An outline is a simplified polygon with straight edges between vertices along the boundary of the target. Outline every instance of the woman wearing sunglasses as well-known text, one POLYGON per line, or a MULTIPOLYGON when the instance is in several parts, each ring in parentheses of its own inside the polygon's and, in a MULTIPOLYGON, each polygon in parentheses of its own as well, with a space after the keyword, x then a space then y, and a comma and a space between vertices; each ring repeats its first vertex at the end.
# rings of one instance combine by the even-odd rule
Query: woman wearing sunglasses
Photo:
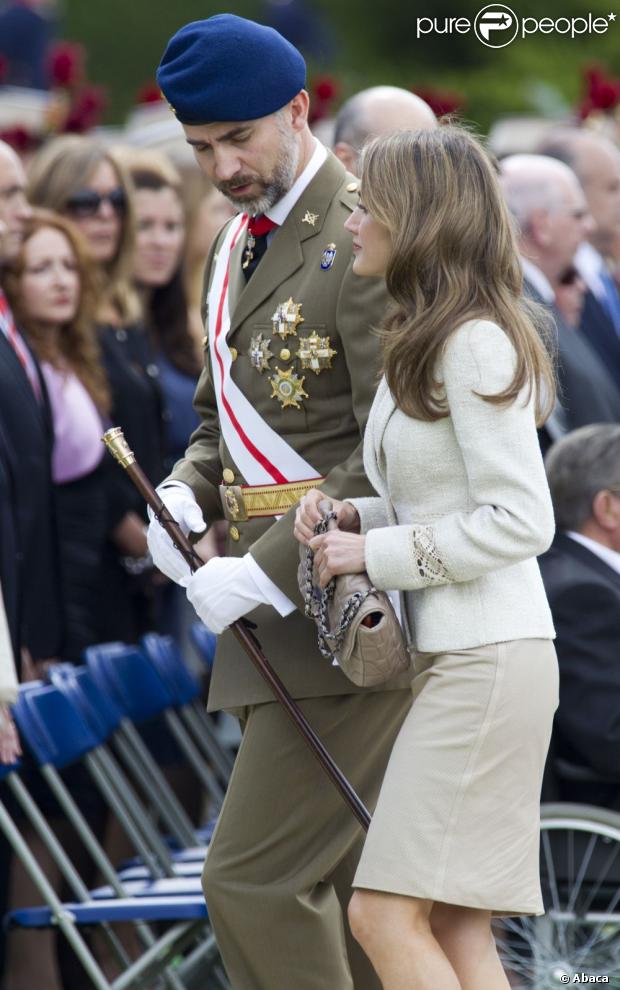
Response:
MULTIPOLYGON (((59 212, 74 221, 84 236, 97 269, 98 282, 97 331, 111 392, 111 417, 113 424, 122 427, 129 443, 149 477, 156 483, 164 476, 162 445, 163 429, 161 397, 152 349, 142 322, 141 304, 130 277, 135 230, 131 186, 124 169, 104 145, 89 137, 70 135, 57 138, 38 153, 29 169, 30 202, 59 212)), ((106 624, 98 631, 101 638, 117 638, 131 641, 147 629, 155 627, 154 609, 156 594, 145 535, 145 517, 142 501, 126 476, 110 463, 107 474, 108 511, 112 536, 104 556, 106 599, 106 624)))

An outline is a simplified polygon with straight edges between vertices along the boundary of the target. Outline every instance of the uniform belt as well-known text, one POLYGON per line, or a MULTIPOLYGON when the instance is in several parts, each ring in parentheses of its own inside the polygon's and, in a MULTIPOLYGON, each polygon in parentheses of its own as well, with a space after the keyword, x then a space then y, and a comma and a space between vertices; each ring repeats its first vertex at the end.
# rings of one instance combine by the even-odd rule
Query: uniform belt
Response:
POLYGON ((242 522, 254 518, 280 516, 296 505, 306 492, 320 484, 325 479, 320 477, 305 481, 259 486, 239 486, 221 484, 219 488, 224 515, 226 519, 232 522, 242 522))

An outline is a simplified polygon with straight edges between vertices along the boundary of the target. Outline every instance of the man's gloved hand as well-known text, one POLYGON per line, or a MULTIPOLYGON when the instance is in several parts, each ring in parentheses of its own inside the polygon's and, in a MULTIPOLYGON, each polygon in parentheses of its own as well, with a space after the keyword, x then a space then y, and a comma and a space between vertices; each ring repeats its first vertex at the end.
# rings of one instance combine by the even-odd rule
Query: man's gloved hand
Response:
POLYGON ((219 634, 233 622, 262 604, 271 604, 269 600, 258 587, 244 558, 224 557, 214 557, 191 576, 180 582, 187 588, 187 596, 199 617, 212 632, 219 634))
MULTIPOLYGON (((155 566, 170 579, 180 584, 191 575, 189 567, 179 551, 174 546, 169 536, 154 516, 152 511, 149 507, 150 524, 147 533, 147 544, 155 566)), ((172 516, 186 535, 192 532, 200 533, 206 530, 206 524, 199 506, 189 486, 178 481, 158 488, 158 493, 172 516)))

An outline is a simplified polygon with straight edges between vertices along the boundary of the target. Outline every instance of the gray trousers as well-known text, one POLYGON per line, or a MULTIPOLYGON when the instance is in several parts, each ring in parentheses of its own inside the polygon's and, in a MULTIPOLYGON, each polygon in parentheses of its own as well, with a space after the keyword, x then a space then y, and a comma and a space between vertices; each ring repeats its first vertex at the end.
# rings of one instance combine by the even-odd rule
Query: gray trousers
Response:
MULTIPOLYGON (((346 915, 353 877, 364 840, 364 833, 279 705, 275 702, 248 707, 244 712, 242 741, 225 800, 203 871, 203 889, 224 963, 234 990, 381 990, 379 982, 369 961, 350 935, 346 915)), ((411 691, 396 691, 324 697, 300 701, 300 706, 332 756, 370 810, 374 809, 393 742, 411 704, 411 691)))

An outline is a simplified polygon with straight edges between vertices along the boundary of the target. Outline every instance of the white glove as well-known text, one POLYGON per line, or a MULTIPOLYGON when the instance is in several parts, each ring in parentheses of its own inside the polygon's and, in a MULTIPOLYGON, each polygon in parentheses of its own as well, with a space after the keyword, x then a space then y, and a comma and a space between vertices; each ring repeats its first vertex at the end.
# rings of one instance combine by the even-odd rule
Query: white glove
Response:
MULTIPOLYGON (((156 567, 169 578, 179 584, 191 574, 189 566, 166 532, 154 516, 152 510, 148 508, 150 522, 147 534, 147 544, 156 567)), ((168 510, 186 536, 191 532, 201 533, 207 528, 201 511, 190 488, 182 482, 174 482, 169 485, 165 485, 157 490, 168 510)))
POLYGON ((269 600, 262 592, 252 577, 245 558, 223 557, 214 557, 192 575, 181 582, 187 588, 187 596, 199 617, 212 632, 219 634, 233 622, 262 604, 271 604, 269 600))

